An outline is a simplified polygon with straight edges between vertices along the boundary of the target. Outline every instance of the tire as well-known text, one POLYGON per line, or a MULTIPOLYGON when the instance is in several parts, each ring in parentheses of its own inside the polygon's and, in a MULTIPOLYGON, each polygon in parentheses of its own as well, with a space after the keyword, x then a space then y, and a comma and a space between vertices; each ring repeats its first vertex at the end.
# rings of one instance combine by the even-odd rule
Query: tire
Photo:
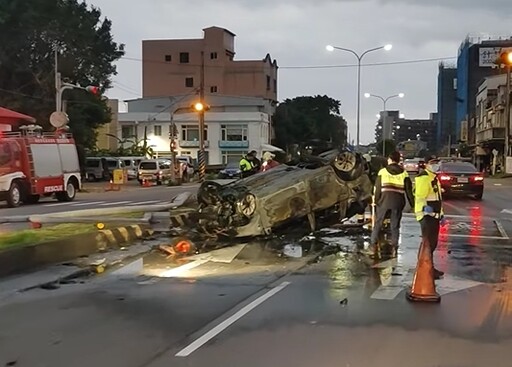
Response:
POLYGON ((78 186, 74 179, 70 178, 67 183, 66 186, 66 191, 61 192, 57 192, 56 195, 57 200, 63 202, 68 202, 73 201, 76 196, 76 191, 77 193, 78 186))
POLYGON ((40 199, 40 195, 37 195, 27 194, 23 201, 26 204, 34 204, 38 203, 40 199))
POLYGON ((96 182, 97 180, 96 176, 93 174, 89 175, 88 176, 88 181, 91 182, 96 182))
POLYGON ((7 200, 6 198, 7 206, 10 208, 14 208, 19 207, 22 201, 22 197, 23 197, 21 185, 18 182, 14 181, 11 184, 11 185, 7 194, 7 200))
POLYGON ((350 152, 346 151, 338 155, 334 161, 333 166, 337 174, 342 180, 347 181, 353 181, 359 178, 364 172, 364 165, 361 156, 357 154, 350 152))
POLYGON ((475 196, 475 200, 480 201, 483 199, 483 192, 480 193, 476 195, 475 196))

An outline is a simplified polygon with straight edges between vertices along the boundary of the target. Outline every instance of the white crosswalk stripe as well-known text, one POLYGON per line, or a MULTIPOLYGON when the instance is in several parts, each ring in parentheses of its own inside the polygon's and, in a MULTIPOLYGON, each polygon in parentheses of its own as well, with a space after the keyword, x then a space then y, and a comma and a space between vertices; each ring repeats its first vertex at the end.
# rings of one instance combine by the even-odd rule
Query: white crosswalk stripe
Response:
POLYGON ((98 201, 86 202, 88 201, 78 202, 68 202, 62 203, 44 204, 43 207, 58 207, 63 206, 74 207, 97 206, 103 207, 112 206, 129 206, 150 205, 155 204, 162 205, 169 204, 169 201, 159 200, 153 200, 149 201, 120 201, 114 202, 98 201))

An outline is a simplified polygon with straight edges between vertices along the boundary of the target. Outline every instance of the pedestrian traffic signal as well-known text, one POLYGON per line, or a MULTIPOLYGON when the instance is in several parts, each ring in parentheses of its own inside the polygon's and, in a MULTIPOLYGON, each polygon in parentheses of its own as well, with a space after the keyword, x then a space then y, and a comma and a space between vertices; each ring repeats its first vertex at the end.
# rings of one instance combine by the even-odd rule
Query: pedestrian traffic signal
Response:
POLYGON ((84 89, 88 92, 94 95, 100 95, 101 93, 101 91, 99 87, 97 86, 88 86, 84 89))

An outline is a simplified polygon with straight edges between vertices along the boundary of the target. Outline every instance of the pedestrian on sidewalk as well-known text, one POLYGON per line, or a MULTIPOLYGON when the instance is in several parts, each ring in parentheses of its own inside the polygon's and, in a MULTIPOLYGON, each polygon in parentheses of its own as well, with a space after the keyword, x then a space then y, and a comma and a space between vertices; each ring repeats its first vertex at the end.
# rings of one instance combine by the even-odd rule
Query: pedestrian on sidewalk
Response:
POLYGON ((406 196, 412 208, 414 204, 414 200, 412 188, 412 182, 408 174, 400 165, 400 161, 401 157, 399 152, 395 151, 388 156, 388 166, 380 170, 377 176, 374 188, 374 203, 376 210, 369 248, 365 251, 367 255, 374 256, 376 251, 380 233, 388 214, 390 214, 391 226, 391 246, 396 250, 399 244, 399 238, 402 215, 406 204, 406 196))
MULTIPOLYGON (((415 186, 414 199, 415 203, 414 208, 417 221, 420 223, 422 238, 430 247, 433 262, 433 254, 437 247, 440 227, 444 221, 444 214, 442 202, 442 196, 441 187, 436 175, 439 170, 439 160, 434 156, 429 156, 425 158, 426 165, 425 169, 421 170, 415 180, 415 186)), ((434 275, 435 279, 440 279, 445 273, 434 267, 434 275)))

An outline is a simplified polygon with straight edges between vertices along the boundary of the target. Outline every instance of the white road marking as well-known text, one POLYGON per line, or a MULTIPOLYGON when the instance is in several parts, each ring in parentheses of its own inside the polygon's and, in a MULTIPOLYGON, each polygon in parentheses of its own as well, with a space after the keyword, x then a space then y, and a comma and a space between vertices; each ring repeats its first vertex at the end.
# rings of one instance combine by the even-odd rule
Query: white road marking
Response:
POLYGON ((169 278, 178 276, 187 271, 191 270, 204 264, 210 261, 210 258, 204 258, 206 259, 201 259, 193 261, 184 265, 168 270, 159 275, 161 276, 159 277, 169 278))
POLYGON ((501 186, 503 185, 499 183, 495 183, 494 186, 501 186))
POLYGON ((478 239, 482 239, 499 240, 507 240, 510 238, 506 238, 499 236, 490 236, 472 235, 468 235, 454 234, 450 234, 446 236, 449 237, 468 238, 478 239))
POLYGON ((90 202, 78 203, 72 204, 72 206, 81 206, 96 205, 101 204, 106 202, 104 201, 98 201, 94 202, 90 202))
POLYGON ((74 204, 71 202, 65 202, 63 203, 47 204, 44 205, 44 207, 56 207, 61 206, 74 204))
POLYGON ((109 202, 101 204, 99 205, 102 206, 110 206, 124 204, 132 203, 132 201, 121 201, 119 202, 109 202))
POLYGON ((126 204, 130 206, 137 205, 142 205, 156 203, 160 202, 160 200, 154 200, 152 201, 147 201, 137 202, 133 202, 129 204, 126 204))
POLYGON ((404 271, 402 275, 396 276, 392 276, 391 281, 386 285, 381 285, 371 296, 372 299, 389 300, 395 299, 398 295, 404 288, 404 281, 408 274, 408 271, 404 271))
POLYGON ((509 237, 503 226, 501 222, 497 220, 494 220, 494 224, 495 223, 497 228, 501 235, 504 239, 509 239, 509 237))
POLYGON ((501 212, 501 214, 512 214, 512 210, 508 209, 503 209, 501 212))
POLYGON ((177 357, 187 357, 230 326, 261 304, 284 289, 291 283, 289 282, 283 282, 278 286, 270 290, 241 309, 233 315, 228 318, 194 341, 175 355, 177 357))

